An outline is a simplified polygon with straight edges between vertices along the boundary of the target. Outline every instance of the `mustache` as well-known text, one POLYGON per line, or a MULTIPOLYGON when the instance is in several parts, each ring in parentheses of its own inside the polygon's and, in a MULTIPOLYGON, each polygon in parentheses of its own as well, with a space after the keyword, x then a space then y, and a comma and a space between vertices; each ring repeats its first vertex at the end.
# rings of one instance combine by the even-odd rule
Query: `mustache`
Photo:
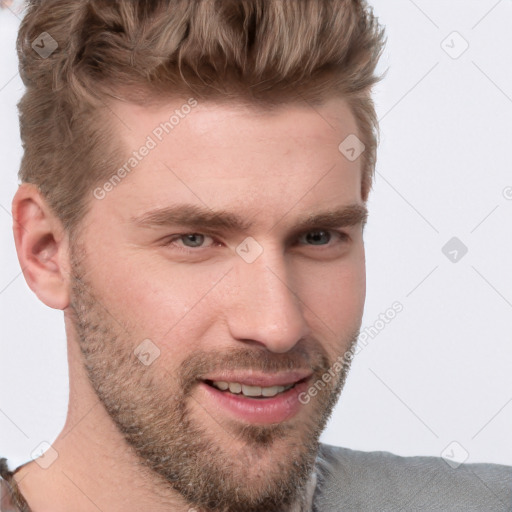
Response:
POLYGON ((322 374, 331 367, 327 353, 319 345, 314 348, 296 347, 293 351, 277 354, 264 349, 251 349, 231 348, 222 353, 218 351, 199 351, 192 354, 181 363, 179 373, 183 388, 187 391, 197 382, 209 374, 219 371, 243 371, 254 370, 270 374, 284 371, 305 370, 314 374, 322 374))

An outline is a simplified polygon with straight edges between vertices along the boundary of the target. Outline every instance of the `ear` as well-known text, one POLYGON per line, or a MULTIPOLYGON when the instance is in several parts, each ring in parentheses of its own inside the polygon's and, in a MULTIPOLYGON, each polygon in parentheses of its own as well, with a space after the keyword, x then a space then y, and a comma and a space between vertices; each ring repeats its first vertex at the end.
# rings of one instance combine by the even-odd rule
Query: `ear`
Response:
POLYGON ((18 258, 26 281, 30 288, 44 304, 52 308, 62 310, 66 309, 69 304, 69 290, 68 237, 59 219, 55 216, 36 186, 25 183, 19 186, 12 203, 13 231, 18 258))

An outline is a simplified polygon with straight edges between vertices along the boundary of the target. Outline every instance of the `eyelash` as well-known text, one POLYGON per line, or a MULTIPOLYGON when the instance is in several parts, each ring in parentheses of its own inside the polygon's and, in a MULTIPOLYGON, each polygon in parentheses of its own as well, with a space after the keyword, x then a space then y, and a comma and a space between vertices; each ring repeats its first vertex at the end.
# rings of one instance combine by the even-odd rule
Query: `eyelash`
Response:
MULTIPOLYGON (((174 235, 164 243, 164 247, 173 247, 179 251, 189 254, 194 253, 198 253, 216 246, 190 248, 186 247, 182 247, 175 245, 173 246, 174 242, 188 235, 199 235, 212 238, 214 241, 215 237, 206 233, 191 232, 174 235)), ((350 242, 350 237, 345 231, 329 230, 318 228, 319 229, 309 230, 299 235, 298 238, 311 233, 316 233, 323 232, 333 234, 337 238, 339 243, 344 244, 350 242)), ((317 247, 322 248, 329 247, 333 244, 329 243, 325 245, 321 245, 317 246, 313 245, 303 244, 312 247, 317 247)))

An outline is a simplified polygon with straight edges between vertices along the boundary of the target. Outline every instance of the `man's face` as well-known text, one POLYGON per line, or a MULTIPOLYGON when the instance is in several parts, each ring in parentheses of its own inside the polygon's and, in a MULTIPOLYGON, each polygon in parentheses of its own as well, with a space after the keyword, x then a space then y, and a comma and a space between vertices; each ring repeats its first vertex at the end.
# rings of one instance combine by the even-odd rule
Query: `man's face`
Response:
POLYGON ((360 329, 365 293, 365 266, 362 234, 361 159, 351 162, 340 153, 338 146, 348 135, 357 133, 355 122, 344 102, 337 100, 315 109, 305 105, 283 107, 272 113, 207 103, 184 109, 180 100, 167 107, 147 109, 129 104, 114 104, 114 112, 123 122, 115 136, 126 146, 129 172, 91 197, 91 209, 84 221, 80 245, 72 247, 74 327, 92 386, 129 445, 162 482, 179 491, 193 506, 228 511, 281 511, 301 493, 314 461, 319 437, 341 391, 348 366, 333 372, 333 363, 353 345, 360 329), (160 126, 177 109, 182 115, 168 134, 160 126), (306 225, 309 217, 350 208, 340 217, 329 216, 306 225), (193 214, 201 209, 207 216, 194 220, 193 214), (334 378, 322 380, 330 368, 334 378), (307 392, 316 383, 316 395, 307 392))

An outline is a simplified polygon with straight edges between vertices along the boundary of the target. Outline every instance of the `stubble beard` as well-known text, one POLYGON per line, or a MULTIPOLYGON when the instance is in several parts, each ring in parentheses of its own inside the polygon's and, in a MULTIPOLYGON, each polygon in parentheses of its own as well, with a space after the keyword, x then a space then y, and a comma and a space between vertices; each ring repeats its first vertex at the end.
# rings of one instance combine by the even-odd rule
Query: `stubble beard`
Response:
MULTIPOLYGON (((136 454, 138 463, 155 474, 155 482, 164 489, 170 485, 196 510, 208 512, 283 512, 303 500, 308 482, 314 469, 320 436, 338 400, 350 368, 351 358, 344 358, 343 368, 330 384, 319 390, 313 401, 303 407, 310 407, 303 423, 291 421, 267 426, 220 422, 212 418, 210 429, 200 424, 196 411, 204 409, 193 396, 199 376, 213 369, 255 368, 264 371, 275 371, 310 366, 313 373, 312 382, 320 382, 332 364, 319 347, 299 350, 293 354, 273 354, 267 351, 234 350, 222 355, 215 352, 194 353, 184 360, 173 376, 157 361, 149 366, 144 366, 133 352, 141 340, 135 341, 109 314, 85 278, 85 267, 75 251, 72 257, 72 308, 74 325, 85 368, 92 387, 129 447, 136 454), (224 443, 212 431, 220 428, 224 443)), ((351 335, 348 353, 353 353, 359 331, 351 335)))

